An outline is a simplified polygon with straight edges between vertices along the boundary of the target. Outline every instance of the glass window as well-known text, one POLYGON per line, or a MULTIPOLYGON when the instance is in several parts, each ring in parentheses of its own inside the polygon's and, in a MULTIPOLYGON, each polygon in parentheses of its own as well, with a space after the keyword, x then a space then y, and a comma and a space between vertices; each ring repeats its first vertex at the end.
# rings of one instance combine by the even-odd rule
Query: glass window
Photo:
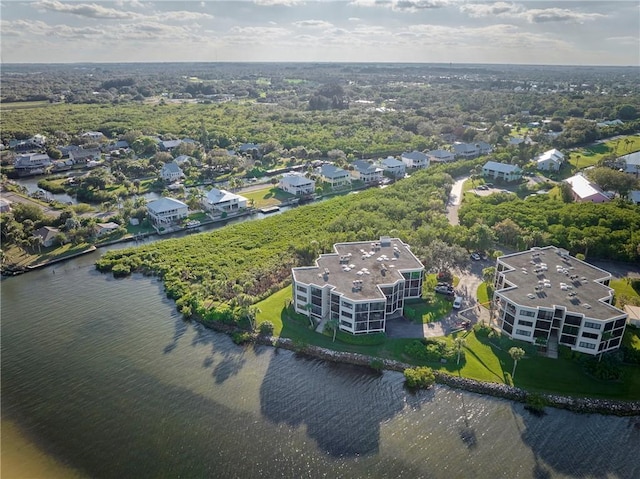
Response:
POLYGON ((585 321, 584 326, 584 327, 594 329, 600 330, 601 329, 601 325, 602 324, 589 321, 585 321))
POLYGON ((527 336, 531 336, 531 331, 524 330, 520 329, 516 329, 515 333, 519 335, 527 336))
POLYGON ((592 343, 585 342, 581 342, 580 341, 579 346, 588 349, 595 349, 596 345, 592 343))

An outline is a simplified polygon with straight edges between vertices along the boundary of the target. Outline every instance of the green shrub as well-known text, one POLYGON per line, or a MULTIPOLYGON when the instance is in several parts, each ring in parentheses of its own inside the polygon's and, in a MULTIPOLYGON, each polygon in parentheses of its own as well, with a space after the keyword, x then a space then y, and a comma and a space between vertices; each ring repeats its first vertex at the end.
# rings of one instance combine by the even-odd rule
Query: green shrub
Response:
POLYGON ((531 412, 536 415, 543 415, 545 407, 548 405, 548 401, 541 394, 535 393, 529 393, 526 398, 525 404, 525 408, 531 412))
POLYGON ((622 374, 618 358, 612 355, 606 355, 600 360, 593 357, 585 362, 585 367, 588 373, 601 380, 617 380, 621 378, 622 374))
POLYGON ((239 345, 248 343, 252 341, 252 337, 250 333, 245 331, 241 331, 243 332, 234 332, 231 336, 232 340, 234 343, 239 345))
POLYGON ((131 270, 129 265, 125 263, 117 263, 119 264, 115 264, 112 268, 112 272, 114 277, 123 277, 127 276, 131 274, 131 270))
POLYGON ((377 371, 382 371, 384 367, 384 362, 380 359, 376 358, 371 360, 370 365, 371 368, 377 371))
POLYGON ((509 372, 505 372, 504 374, 505 384, 507 384, 509 386, 514 386, 514 384, 512 376, 509 372))
POLYGON ((274 324, 270 321, 263 321, 259 326, 259 330, 260 334, 266 336, 270 336, 273 334, 274 328, 274 324))
POLYGON ((408 368, 404 370, 405 381, 407 386, 413 388, 427 388, 431 386, 435 383, 435 377, 434 373, 432 369, 428 367, 417 367, 415 368, 408 368))

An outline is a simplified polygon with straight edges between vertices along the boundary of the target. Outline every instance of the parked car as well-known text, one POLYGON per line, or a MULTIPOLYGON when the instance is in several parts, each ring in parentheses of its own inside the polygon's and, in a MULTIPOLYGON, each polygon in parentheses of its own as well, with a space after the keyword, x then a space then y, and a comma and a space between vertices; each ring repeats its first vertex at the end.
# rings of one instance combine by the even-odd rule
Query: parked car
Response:
POLYGON ((453 308, 456 309, 460 309, 462 305, 463 298, 459 296, 456 296, 453 302, 453 308))
POLYGON ((440 284, 435 287, 435 292, 441 294, 448 295, 452 295, 454 294, 454 290, 452 286, 445 284, 440 284))
POLYGON ((488 190, 489 188, 488 186, 484 185, 480 185, 476 188, 479 190, 488 190))
POLYGON ((481 257, 479 253, 477 252, 475 252, 471 254, 470 257, 473 261, 480 261, 481 259, 481 257))

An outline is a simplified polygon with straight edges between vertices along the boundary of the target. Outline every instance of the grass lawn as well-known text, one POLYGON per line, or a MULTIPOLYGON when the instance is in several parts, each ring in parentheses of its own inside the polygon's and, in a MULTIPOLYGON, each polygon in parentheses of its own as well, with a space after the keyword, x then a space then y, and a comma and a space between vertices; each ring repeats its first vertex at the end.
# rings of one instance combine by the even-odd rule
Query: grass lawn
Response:
POLYGON ((0 110, 12 110, 21 109, 40 108, 49 106, 54 104, 45 99, 41 101, 36 101, 14 102, 6 102, 0 103, 0 110))
POLYGON ((486 283, 484 282, 479 285, 477 292, 477 299, 480 304, 484 307, 486 308, 489 301, 490 300, 488 290, 488 286, 490 286, 486 283))
POLYGON ((621 307, 620 301, 622 298, 625 304, 640 305, 640 280, 633 281, 629 278, 625 279, 617 279, 611 281, 610 286, 614 289, 615 293, 616 306, 621 307))
POLYGON ((605 156, 614 152, 617 157, 640 150, 640 136, 634 135, 628 136, 619 140, 612 140, 585 148, 571 152, 569 156, 569 162, 574 168, 583 169, 587 167, 595 165, 605 156), (626 140, 630 140, 629 143, 625 143, 626 140))
POLYGON ((285 192, 274 186, 269 186, 263 189, 246 192, 241 192, 241 195, 245 197, 249 200, 253 200, 254 207, 258 208, 270 206, 276 206, 295 196, 285 192))
POLYGON ((441 295, 436 294, 433 301, 426 301, 422 299, 416 300, 408 300, 405 302, 404 315, 408 318, 417 323, 424 324, 440 320, 444 316, 452 310, 452 302, 441 295))
POLYGON ((69 243, 62 246, 54 246, 47 248, 42 247, 39 255, 36 248, 35 254, 13 245, 9 246, 5 251, 6 258, 4 263, 25 267, 56 259, 61 258, 83 252, 93 248, 93 245, 85 243, 75 246, 69 243))

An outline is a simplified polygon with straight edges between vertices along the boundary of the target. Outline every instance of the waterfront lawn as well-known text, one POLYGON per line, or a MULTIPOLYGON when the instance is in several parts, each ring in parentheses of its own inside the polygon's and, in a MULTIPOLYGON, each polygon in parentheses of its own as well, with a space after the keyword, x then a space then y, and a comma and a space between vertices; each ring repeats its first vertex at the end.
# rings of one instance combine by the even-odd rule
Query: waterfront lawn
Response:
POLYGON ((423 324, 437 321, 450 312, 452 308, 452 302, 442 295, 435 294, 431 294, 428 301, 424 299, 410 300, 405 301, 404 314, 405 317, 416 323, 423 324))
POLYGON ((15 245, 11 245, 4 251, 5 257, 5 262, 20 267, 26 267, 78 254, 93 248, 93 245, 86 243, 75 245, 69 243, 61 246, 41 247, 39 254, 36 247, 34 251, 24 249, 15 245))
POLYGON ((267 187, 263 189, 245 192, 241 192, 240 194, 249 200, 253 200, 253 206, 257 208, 272 206, 276 206, 289 199, 293 198, 295 196, 281 190, 276 187, 267 187))
POLYGON ((622 279, 611 280, 610 287, 614 289, 615 294, 616 306, 621 308, 621 299, 624 304, 640 305, 640 279, 624 278, 622 279))

